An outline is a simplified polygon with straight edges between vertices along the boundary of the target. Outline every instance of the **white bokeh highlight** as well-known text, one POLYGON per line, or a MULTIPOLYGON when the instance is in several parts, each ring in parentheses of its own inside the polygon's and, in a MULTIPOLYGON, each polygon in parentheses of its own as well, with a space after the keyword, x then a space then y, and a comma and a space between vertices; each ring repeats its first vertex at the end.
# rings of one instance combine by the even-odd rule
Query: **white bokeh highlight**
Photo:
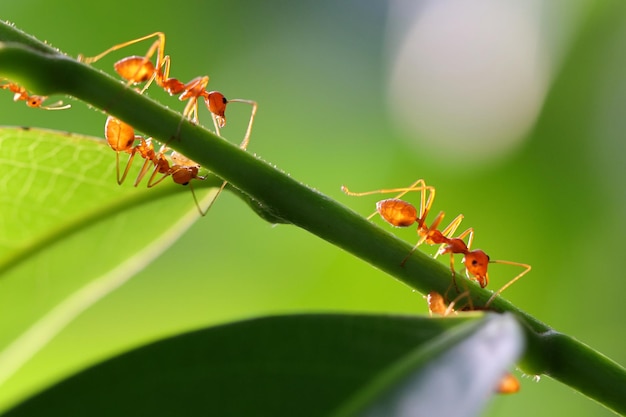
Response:
POLYGON ((526 2, 494 0, 428 0, 420 2, 398 1, 392 3, 389 23, 392 55, 390 61, 389 108, 391 119, 402 135, 433 157, 444 159, 449 162, 473 164, 486 161, 506 155, 518 146, 535 122, 545 97, 550 77, 550 65, 547 46, 543 44, 541 29, 541 2, 532 0, 526 2))

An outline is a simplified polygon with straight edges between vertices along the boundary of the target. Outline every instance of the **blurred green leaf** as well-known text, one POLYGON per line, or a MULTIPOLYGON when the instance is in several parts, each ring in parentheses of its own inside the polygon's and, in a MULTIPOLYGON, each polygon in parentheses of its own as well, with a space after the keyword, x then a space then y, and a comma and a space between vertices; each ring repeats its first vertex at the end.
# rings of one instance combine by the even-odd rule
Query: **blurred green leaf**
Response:
POLYGON ((414 317, 351 315, 297 315, 262 318, 210 328, 166 339, 124 354, 76 375, 21 404, 5 415, 10 416, 82 415, 97 416, 124 415, 168 416, 177 415, 261 416, 326 416, 347 398, 362 390, 372 379, 410 358, 420 356, 431 364, 418 373, 427 383, 417 389, 410 387, 410 396, 416 395, 436 410, 442 409, 441 396, 430 396, 431 390, 441 388, 451 406, 462 409, 468 404, 463 400, 476 396, 481 404, 488 397, 505 366, 513 359, 513 352, 519 353, 520 333, 513 317, 472 315, 468 317, 437 319, 414 317), (506 362, 501 361, 503 344, 507 345, 506 362))
POLYGON ((355 396, 336 416, 387 416, 404 417, 436 415, 466 417, 477 415, 493 393, 505 370, 515 362, 522 352, 524 344, 522 330, 512 315, 493 315, 452 328, 406 355, 378 376, 355 396))
MULTIPOLYGON (((621 411, 624 412, 623 398, 624 376, 625 375, 623 369, 618 365, 607 360, 605 361, 597 360, 600 355, 590 349, 579 349, 581 344, 573 339, 565 337, 563 337, 550 330, 544 325, 540 324, 534 326, 538 333, 534 335, 535 337, 539 336, 537 341, 532 359, 540 359, 538 362, 539 366, 529 367, 538 373, 545 372, 552 375, 556 378, 569 384, 584 393, 608 406, 621 411), (542 333, 537 329, 538 327, 548 330, 542 333), (572 351, 578 352, 580 354, 572 355, 572 351), (589 360, 594 357, 595 353, 595 360, 589 360), (606 399, 610 397, 611 401, 606 399)), ((555 180, 556 177, 551 173, 557 171, 567 177, 567 171, 562 169, 554 160, 553 155, 564 155, 564 153, 554 152, 540 152, 543 159, 547 161, 545 165, 549 167, 548 171, 542 175, 535 176, 533 180, 529 180, 528 185, 534 181, 538 183, 546 183, 542 178, 547 178, 547 182, 550 187, 550 179, 552 179, 552 183, 558 185, 559 193, 554 195, 553 189, 549 189, 549 193, 555 196, 559 195, 558 199, 562 200, 563 188, 561 182, 555 180), (545 158, 545 155, 549 155, 551 158, 545 158), (555 166, 560 168, 555 170, 555 166)), ((557 306, 552 308, 555 310, 563 311, 565 304, 557 303, 553 303, 553 293, 543 288, 543 290, 539 292, 534 291, 533 295, 539 304, 557 306)), ((542 143, 549 144, 557 143, 555 141, 550 139, 550 137, 558 137, 567 138, 566 141, 569 147, 569 143, 577 143, 568 135, 562 135, 562 129, 555 129, 556 133, 545 136, 547 136, 546 140, 541 140, 542 143)), ((567 213, 569 212, 572 217, 577 219, 581 216, 574 215, 572 210, 571 212, 564 209, 566 205, 553 204, 551 209, 555 212, 558 212, 560 222, 565 223, 562 221, 564 213, 567 219, 567 213)), ((569 245, 561 245, 563 248, 550 248, 545 245, 543 251, 557 249, 563 249, 567 256, 566 260, 571 258, 571 248, 580 246, 577 242, 573 241, 569 245)), ((270 205, 264 205, 259 203, 263 213, 268 206, 269 208, 268 213, 272 214, 277 219, 284 219, 288 221, 287 216, 283 217, 283 213, 279 211, 273 211, 274 207, 270 205)), ((572 117, 567 117, 567 113, 562 110, 567 107, 561 105, 564 104, 559 102, 553 107, 559 110, 558 112, 571 126, 572 117)), ((393 242, 389 242, 383 239, 378 240, 372 239, 370 241, 381 245, 381 247, 387 247, 392 246, 393 242)), ((346 229, 355 230, 363 230, 364 226, 355 222, 354 224, 346 224, 346 229)), ((554 258, 552 263, 559 271, 558 275, 568 276, 562 272, 562 267, 566 262, 554 262, 554 258)), ((325 210, 325 205, 320 204, 313 207, 314 211, 320 212, 325 210)), ((599 262, 598 258, 593 257, 591 262, 594 266, 592 270, 595 274, 596 270, 596 267, 599 262)), ((241 165, 227 161, 223 163, 230 164, 233 170, 239 170, 241 165)), ((577 272, 582 276, 587 276, 587 274, 580 271, 585 271, 584 267, 581 270, 579 263, 576 261, 577 272)), ((593 119, 593 117, 585 117, 586 113, 581 115, 581 117, 575 117, 574 120, 586 120, 593 119)), ((578 196, 580 188, 580 183, 576 180, 573 184, 578 196)), ((267 189, 276 188, 276 182, 268 182, 267 189)), ((585 173, 585 170, 581 171, 580 168, 580 164, 574 164, 578 173, 585 173)), ((511 309, 511 306, 501 303, 497 307, 502 308, 511 309)), ((537 236, 539 233, 534 234, 529 231, 531 230, 525 230, 524 234, 532 236, 537 236)), ((492 225, 498 225, 497 228, 502 223, 491 218, 492 225)), ((147 223, 141 219, 133 226, 144 225, 147 223)), ((584 70, 580 75, 586 75, 587 73, 586 67, 574 66, 572 67, 583 68, 584 70)), ((604 42, 597 42, 599 43, 594 43, 591 49, 597 50, 596 44, 604 45, 604 42)), ((558 126, 554 122, 554 117, 550 117, 550 126, 558 126)), ((554 220, 551 225, 547 219, 545 224, 550 224, 550 230, 556 226, 554 220)), ((511 224, 510 220, 511 216, 510 213, 506 213, 508 218, 505 220, 509 225, 511 224)), ((594 197, 586 199, 594 202, 601 201, 601 200, 594 197)), ((91 88, 97 89, 101 87, 100 85, 94 84, 89 86, 91 88)), ((213 155, 209 152, 203 152, 206 156, 207 160, 213 155)), ((587 91, 584 89, 579 89, 577 84, 573 91, 587 91)), ((132 226, 128 226, 119 230, 129 231, 132 226)), ((615 224, 611 222, 611 231, 615 232, 615 224)), ((546 280, 541 283, 545 287, 549 285, 548 280, 546 280)), ((519 188, 514 189, 517 194, 520 190, 524 190, 524 186, 519 188)), ((296 200, 299 198, 294 194, 290 196, 292 200, 296 200)), ((576 312, 579 308, 577 303, 571 303, 568 305, 575 305, 576 312)), ((596 90, 595 89, 585 94, 585 100, 588 101, 586 96, 596 90)), ((594 209, 601 208, 602 205, 594 204, 594 209)), ((330 217, 334 217, 337 213, 326 213, 330 217)), ((606 320, 601 322, 606 326, 611 327, 606 320)), ((77 269, 76 271, 71 270, 69 271, 75 274, 77 270, 79 274, 83 271, 77 269)), ((528 222, 522 222, 524 228, 529 226, 528 222)), ((480 200, 472 195, 471 201, 480 200)), ((584 131, 588 129, 575 129, 576 132, 584 131)), ((455 178, 454 179, 455 184, 460 183, 459 179, 455 178)), ((601 331, 601 327, 594 324, 593 327, 597 327, 599 331, 601 331)), ((589 210, 579 209, 583 214, 589 210)), ((307 225, 303 219, 300 223, 305 226, 307 225)), ((332 234, 337 235, 337 230, 342 230, 337 228, 332 234)), ((606 277, 598 276, 598 278, 605 278, 614 275, 606 275, 606 277)), ((570 314, 570 316, 578 318, 577 314, 570 314)), ((593 60, 585 59, 586 62, 596 62, 593 60)), ((565 100, 564 103, 566 104, 574 100, 565 100)), ((508 183, 510 179, 506 178, 503 182, 508 183)), ((577 148, 585 150, 585 148, 577 145, 577 148)), ((546 228, 542 228, 539 232, 545 232, 546 228)), ((168 130, 164 130, 160 133, 166 134, 168 130)), ((474 187, 468 189, 473 193, 474 191, 474 187)), ((593 190, 597 191, 598 187, 591 187, 593 190)), ((595 320, 587 321, 587 322, 598 323, 595 320)), ((198 152, 202 151, 205 148, 198 148, 198 152)), ((532 164, 527 164, 530 166, 536 165, 536 161, 532 164)), ((403 171, 401 175, 405 176, 407 172, 403 171)), ((491 217, 491 213, 497 213, 497 211, 489 211, 491 217)), ((545 216, 546 212, 542 210, 542 216, 545 216)), ((420 172, 423 172, 423 166, 420 167, 420 172)), ((337 244, 337 242, 331 239, 328 240, 337 244)), ((255 268, 258 267, 258 263, 254 263, 255 268)), ((404 166, 406 164, 396 164, 399 166, 404 166)), ((537 241, 538 242, 537 247, 541 246, 541 243, 537 241)), ((481 180, 486 182, 486 178, 482 178, 481 180)), ((550 282, 556 282, 559 281, 555 279, 550 282)), ((615 39, 619 39, 619 36, 614 36, 615 39)), ((613 13, 614 17, 618 15, 617 13, 613 13)), ((310 105, 306 105, 307 109, 311 107, 310 105)), ((613 106, 617 109, 621 108, 618 106, 613 106)), ((132 112, 136 110, 136 108, 132 108, 132 112)), ((614 154, 619 156, 619 152, 615 153, 614 154)), ((62 74, 67 78, 66 73, 62 74)), ((243 184, 246 182, 242 180, 241 183, 243 184)), ((290 191, 286 186, 285 190, 290 191)), ((42 291, 44 291, 48 288, 43 288, 42 291)), ((610 90, 614 90, 613 85, 610 90)), ((593 108, 598 108, 595 104, 593 108)), ((611 288, 613 288, 613 283, 611 283, 611 288)), ((578 78, 575 83, 578 84, 578 78)), ((277 154, 273 153, 271 154, 275 156, 277 154)), ((593 99, 591 102, 596 103, 593 99)), ((588 179, 587 175, 583 176, 588 179)), ((509 183, 508 187, 512 188, 509 183)), ((259 85, 268 84, 266 83, 260 84, 259 85)), ((589 83, 582 85, 590 85, 589 83)), ((346 124, 344 120, 342 124, 346 124)), ((285 196, 277 196, 281 198, 285 196)), ((268 198, 267 202, 271 202, 268 198)), ((359 240, 358 236, 355 240, 359 240)), ((583 288, 587 288, 586 284, 583 288)), ((527 319, 532 320, 532 318, 529 319, 527 315, 527 319)), ((606 332, 610 334, 614 332, 606 332)), ((534 260, 532 265, 535 265, 534 260)), ((559 149, 563 148, 561 145, 559 149)), ((310 213, 304 212, 308 215, 310 213)), ((550 276, 550 274, 546 274, 545 275, 550 276)), ((534 171, 540 172, 535 169, 534 171)), ((559 236, 563 237, 560 233, 559 236)), ((461 185, 459 188, 463 188, 461 185)), ((586 250, 584 253, 588 253, 586 250)), ((157 118, 152 118, 153 120, 157 118)))
MULTIPOLYGON (((172 183, 150 189, 136 188, 129 184, 119 187, 115 180, 115 157, 104 141, 65 133, 21 128, 5 128, 0 130, 0 156, 5 173, 0 184, 2 207, 0 221, 0 386, 72 320, 90 306, 125 282, 172 243, 198 216, 192 197, 184 188, 172 183)), ((220 185, 220 180, 211 178, 206 185, 220 185)))

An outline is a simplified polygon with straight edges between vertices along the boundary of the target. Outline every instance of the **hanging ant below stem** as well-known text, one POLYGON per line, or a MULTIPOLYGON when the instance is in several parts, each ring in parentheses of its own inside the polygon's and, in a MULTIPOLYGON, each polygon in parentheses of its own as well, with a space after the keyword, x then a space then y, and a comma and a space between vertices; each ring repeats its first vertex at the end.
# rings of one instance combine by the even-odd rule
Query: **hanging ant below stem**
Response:
MULTIPOLYGON (((454 300, 447 305, 443 296, 437 292, 433 291, 426 296, 430 315, 437 314, 446 317, 452 314, 456 314, 454 307, 463 297, 468 297, 469 302, 468 311, 472 311, 473 307, 469 295, 469 290, 462 293, 454 300)), ((495 389, 496 392, 502 394, 511 394, 519 392, 520 388, 520 383, 516 377, 507 370, 499 381, 495 389)))
MULTIPOLYGON (((79 61, 89 64, 94 63, 110 53, 151 38, 156 38, 144 56, 131 56, 123 58, 114 64, 115 71, 130 85, 146 83, 139 93, 143 94, 153 82, 171 95, 178 95, 179 101, 187 101, 183 114, 183 119, 187 119, 194 123, 198 123, 198 100, 203 99, 207 108, 211 114, 216 134, 220 136, 220 129, 225 127, 226 123, 225 111, 228 103, 238 102, 251 105, 251 112, 244 138, 239 146, 243 150, 247 149, 256 112, 258 107, 256 102, 248 99, 227 99, 222 93, 215 91, 207 91, 209 76, 197 77, 186 83, 170 76, 171 57, 165 54, 165 33, 156 32, 133 40, 118 44, 93 57, 78 56, 79 61), (151 59, 156 53, 156 63, 152 63, 151 59)), ((138 185, 152 163, 155 168, 148 182, 148 187, 152 187, 162 180, 155 179, 160 173, 164 176, 172 175, 175 181, 184 181, 185 177, 203 179, 197 175, 200 166, 179 153, 170 153, 173 164, 168 167, 164 154, 168 151, 166 144, 162 146, 159 152, 155 153, 150 141, 138 144, 139 148, 131 148, 129 161, 121 177, 119 167, 119 151, 128 152, 123 143, 111 145, 118 155, 118 183, 124 180, 135 153, 138 152, 146 160, 134 185, 138 185)), ((213 199, 211 204, 226 186, 228 182, 224 181, 213 199)), ((202 210, 198 204, 198 211, 204 216, 209 208, 202 210)), ((196 194, 191 187, 194 198, 197 204, 196 194)))
POLYGON ((58 101, 52 104, 45 106, 43 104, 48 97, 47 96, 31 95, 24 87, 12 82, 7 82, 0 85, 0 89, 5 89, 14 93, 13 99, 15 102, 20 101, 24 101, 28 107, 35 108, 40 108, 46 110, 62 110, 70 108, 71 104, 63 105, 63 101, 58 101))
POLYGON ((134 183, 135 188, 139 184, 153 166, 152 172, 146 185, 150 188, 161 182, 170 175, 175 183, 189 186, 197 208, 201 216, 205 216, 215 200, 227 183, 224 182, 205 209, 201 208, 191 180, 204 180, 208 177, 199 175, 200 165, 181 154, 171 150, 163 144, 157 153, 154 147, 152 138, 145 139, 141 136, 135 134, 134 129, 129 125, 109 115, 105 124, 105 137, 109 145, 116 153, 117 182, 121 185, 125 180, 136 154, 145 160, 134 183), (128 153, 129 156, 122 173, 120 166, 120 153, 128 153), (136 140, 140 143, 135 144, 136 140))

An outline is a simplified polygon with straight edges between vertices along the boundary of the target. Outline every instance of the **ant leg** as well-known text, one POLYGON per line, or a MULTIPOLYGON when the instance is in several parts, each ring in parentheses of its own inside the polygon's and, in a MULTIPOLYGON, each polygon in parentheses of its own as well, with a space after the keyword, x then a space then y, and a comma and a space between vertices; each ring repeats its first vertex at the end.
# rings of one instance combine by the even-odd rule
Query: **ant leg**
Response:
POLYGON ((254 120, 257 110, 258 106, 256 102, 251 100, 241 99, 232 99, 228 101, 230 103, 237 102, 251 105, 252 108, 250 117, 246 132, 243 140, 240 145, 240 149, 246 150, 248 146, 254 120))
POLYGON ((452 312, 454 312, 454 308, 455 304, 463 298, 468 297, 469 302, 471 305, 471 299, 469 296, 470 293, 468 289, 458 295, 455 299, 451 302, 450 303, 445 311, 445 316, 449 315, 452 312))
MULTIPOLYGON (((233 99, 228 102, 239 102, 249 104, 252 106, 251 114, 246 132, 243 140, 240 144, 240 149, 246 150, 248 146, 253 124, 256 113, 258 107, 255 101, 240 99, 233 99)), ((206 215, 209 210, 215 201, 221 193, 225 188, 228 182, 224 180, 221 186, 213 197, 210 203, 203 212, 198 204, 198 208, 202 216, 206 215)), ((211 113, 216 131, 217 135, 219 136, 219 123, 214 113, 211 113)), ((197 202, 194 191, 194 198, 197 202)), ((197 108, 197 99, 196 101, 196 110, 197 108)))
POLYGON ((122 176, 120 178, 120 163, 119 159, 120 151, 117 151, 116 154, 117 176, 117 180, 119 186, 120 185, 124 182, 127 175, 134 159, 136 152, 136 148, 132 148, 122 176))
POLYGON ((217 136, 221 136, 220 132, 220 128, 219 126, 220 124, 218 120, 216 115, 213 113, 211 113, 211 114, 215 129, 215 133, 217 136))
MULTIPOLYGON (((198 124, 198 102, 196 97, 190 98, 183 111, 183 117, 181 120, 181 122, 186 119, 190 121, 195 124, 198 124)), ((180 124, 179 124, 177 135, 179 137, 180 124)))
POLYGON ((151 188, 155 186, 161 182, 171 174, 169 172, 163 173, 163 175, 156 180, 154 179, 156 178, 158 173, 159 173, 159 166, 155 164, 155 167, 148 181, 147 188, 151 188))
MULTIPOLYGON (((401 263, 401 266, 404 266, 405 264, 417 249, 417 248, 425 242, 428 238, 428 234, 426 234, 421 237, 406 256, 401 263)), ((444 212, 440 212, 437 216, 433 222, 433 226, 428 230, 435 230, 432 228, 436 228, 436 227, 441 221, 444 218, 445 214, 444 212)))
POLYGON ((163 57, 162 57, 165 45, 165 34, 162 32, 156 32, 130 41, 128 41, 115 45, 95 56, 91 57, 84 57, 82 54, 78 56, 78 61, 87 64, 91 64, 98 61, 108 54, 126 47, 153 37, 159 37, 153 44, 146 55, 146 61, 150 59, 156 50, 160 51, 157 60, 158 63, 162 62, 163 57))
MULTIPOLYGON (((202 209, 193 187, 191 183, 189 183, 190 189, 198 210, 199 214, 204 217, 209 211, 227 184, 228 184, 225 180, 220 187, 211 198, 209 203, 204 210, 202 209)), ((198 179, 204 179, 207 177, 201 177, 198 179)))
POLYGON ((163 66, 165 42, 165 34, 162 32, 156 32, 127 42, 118 44, 93 57, 84 57, 82 54, 78 56, 78 60, 87 64, 94 63, 110 53, 122 49, 127 46, 143 41, 150 38, 157 37, 158 39, 152 43, 145 56, 138 62, 135 56, 128 57, 116 62, 114 66, 116 70, 120 75, 127 80, 127 86, 146 80, 138 76, 147 70, 146 66, 156 51, 157 57, 156 63, 153 68, 151 63, 150 68, 153 72, 145 85, 139 93, 143 94, 151 84, 159 75, 159 69, 163 66), (135 69, 134 73, 130 72, 133 68, 135 69))
POLYGON ((354 192, 350 191, 347 187, 342 185, 341 190, 346 194, 350 196, 364 196, 378 194, 384 194, 388 193, 401 192, 393 198, 398 199, 402 197, 406 194, 412 191, 422 191, 425 189, 429 189, 434 194, 434 187, 426 185, 424 179, 419 179, 407 187, 405 187, 386 189, 380 189, 371 191, 363 192, 354 192))
MULTIPOLYGON (((170 175, 170 168, 169 163, 163 154, 169 149, 164 145, 162 145, 158 153, 154 154, 153 151, 149 154, 142 155, 145 159, 144 163, 135 181, 134 186, 137 187, 149 169, 151 162, 154 166, 153 171, 148 181, 147 187, 151 188, 161 182, 168 176, 170 175), (156 180, 155 179, 159 173, 164 174, 156 180)), ((147 140, 142 144, 147 147, 146 144, 147 140)))
MULTIPOLYGON (((71 104, 65 104, 64 106, 63 101, 58 100, 60 101, 58 101, 46 106, 33 106, 29 103, 26 103, 31 107, 38 107, 45 110, 63 110, 71 108, 71 104)), ((39 96, 31 96, 31 98, 36 97, 41 97, 39 96)), ((43 99, 47 98, 48 97, 43 97, 43 99)))
MULTIPOLYGON (((146 158, 138 175, 135 181, 134 186, 137 187, 144 177, 150 167, 150 163, 154 161, 151 160, 146 158)), ((157 169, 155 165, 155 170, 157 169)))
POLYGON ((485 305, 485 309, 492 303, 494 299, 523 276, 528 273, 531 269, 531 265, 516 262, 508 261, 497 260, 495 261, 490 261, 490 263, 497 263, 518 266, 525 268, 526 269, 508 282, 491 296, 485 305))
MULTIPOLYGON (((346 186, 342 185, 341 189, 346 195, 359 197, 369 195, 390 193, 397 192, 401 193, 397 195, 393 199, 399 199, 409 192, 414 191, 421 191, 420 202, 419 218, 423 218, 428 212, 434 201, 435 193, 435 188, 431 186, 426 186, 424 179, 419 179, 408 187, 388 189, 382 189, 365 192, 351 192, 346 186), (426 199, 425 191, 428 190, 430 193, 428 199, 426 199)), ((366 218, 369 220, 379 212, 377 210, 366 218)))
POLYGON ((452 252, 450 252, 450 267, 452 274, 452 283, 454 286, 457 293, 457 294, 460 292, 456 281, 456 272, 454 264, 454 253, 452 252))
POLYGON ((460 239, 464 239, 465 237, 469 235, 467 246, 468 250, 471 249, 471 246, 473 242, 474 234, 474 229, 470 227, 462 233, 459 236, 460 239))
MULTIPOLYGON (((447 227, 440 232, 446 239, 451 239, 456 231, 458 227, 464 218, 463 214, 458 214, 447 227)), ((438 217, 434 220, 429 229, 430 230, 436 230, 440 222, 443 218, 443 212, 441 212, 438 217)), ((434 256, 435 260, 439 255, 446 253, 445 249, 449 242, 443 242, 437 251, 434 256)), ((473 237, 473 229, 471 228, 461 234, 458 238, 463 239, 469 232, 473 237)))

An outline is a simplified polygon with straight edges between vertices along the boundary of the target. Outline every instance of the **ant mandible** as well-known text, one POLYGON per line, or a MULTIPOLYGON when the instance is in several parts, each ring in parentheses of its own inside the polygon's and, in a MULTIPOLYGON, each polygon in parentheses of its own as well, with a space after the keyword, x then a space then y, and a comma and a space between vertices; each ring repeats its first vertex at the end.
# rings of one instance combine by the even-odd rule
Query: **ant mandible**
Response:
POLYGON ((72 107, 68 104, 63 106, 62 100, 47 106, 43 106, 43 102, 47 99, 47 96, 30 95, 24 87, 12 82, 8 82, 0 85, 0 89, 6 89, 14 93, 13 99, 15 102, 20 101, 25 101, 27 106, 33 108, 40 108, 46 110, 63 110, 72 107))
POLYGON ((474 235, 474 229, 470 227, 457 237, 452 237, 463 219, 463 215, 459 214, 448 226, 441 231, 437 230, 446 213, 441 210, 429 227, 426 223, 426 218, 433 204, 435 195, 435 188, 427 185, 423 179, 419 179, 407 187, 377 190, 359 193, 353 192, 343 185, 341 190, 349 196, 361 196, 400 192, 395 198, 378 201, 376 205, 377 211, 367 217, 370 219, 378 212, 384 220, 396 227, 408 227, 417 222, 417 232, 420 237, 418 241, 401 263, 403 265, 418 247, 425 242, 431 245, 441 245, 435 256, 449 253, 453 283, 458 293, 458 287, 456 281, 456 271, 454 265, 454 254, 464 254, 463 263, 468 277, 477 281, 482 289, 488 285, 488 264, 493 263, 507 264, 523 267, 523 271, 503 286, 490 297, 485 306, 488 307, 495 298, 524 275, 530 271, 530 265, 511 261, 493 260, 481 249, 470 250, 474 235), (400 199, 406 194, 413 191, 419 191, 421 196, 419 212, 412 204, 400 199), (468 243, 463 242, 464 237, 468 237, 468 243))
POLYGON ((117 61, 114 65, 115 71, 131 85, 146 82, 140 93, 144 93, 153 81, 171 95, 179 95, 179 101, 189 100, 183 112, 183 116, 196 124, 198 120, 198 100, 202 98, 211 114, 216 133, 220 136, 220 129, 226 126, 225 110, 228 103, 237 102, 247 104, 252 107, 251 114, 244 139, 240 145, 241 149, 246 149, 251 133, 253 123, 257 108, 257 103, 251 100, 243 99, 233 99, 227 100, 221 92, 206 90, 209 80, 209 76, 203 76, 197 77, 187 83, 182 82, 169 76, 171 61, 169 55, 165 55, 165 34, 161 32, 157 32, 129 41, 115 45, 94 57, 88 57, 78 56, 79 61, 89 64, 94 63, 110 53, 139 42, 152 38, 156 38, 145 56, 130 56, 117 61), (156 52, 156 64, 152 63, 151 58, 156 52))

